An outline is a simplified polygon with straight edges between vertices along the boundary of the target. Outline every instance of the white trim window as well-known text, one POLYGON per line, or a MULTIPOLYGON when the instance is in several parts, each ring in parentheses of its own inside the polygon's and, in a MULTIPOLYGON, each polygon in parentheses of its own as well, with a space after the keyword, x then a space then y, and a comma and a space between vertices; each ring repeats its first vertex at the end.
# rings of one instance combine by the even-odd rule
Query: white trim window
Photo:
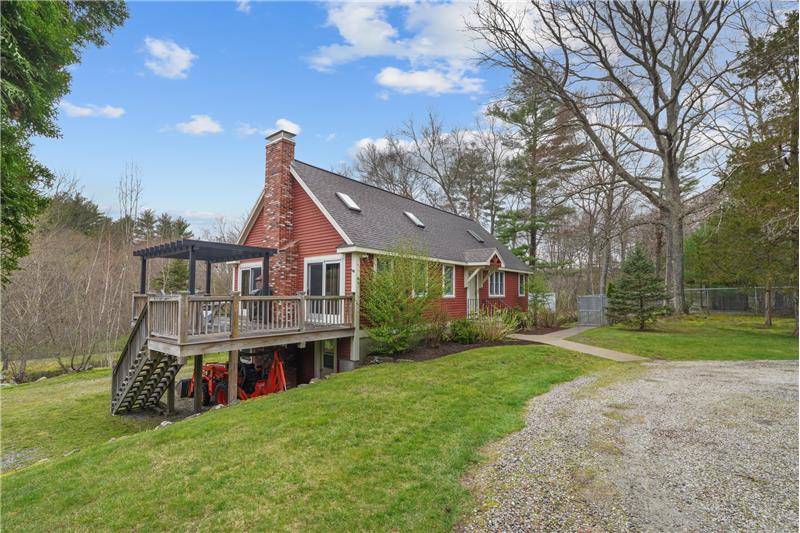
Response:
POLYGON ((240 294, 244 296, 248 296, 254 294, 258 287, 256 279, 262 276, 262 264, 258 263, 252 263, 250 264, 240 264, 238 286, 240 294))
POLYGON ((528 278, 527 274, 521 274, 521 273, 517 275, 519 279, 518 290, 518 296, 523 297, 527 294, 527 286, 528 278))
POLYGON ((445 298, 455 298, 455 265, 442 265, 442 281, 443 285, 442 290, 442 296, 445 298))
POLYGON ((489 297, 504 297, 505 293, 505 272, 501 271, 491 271, 489 278, 489 297))
POLYGON ((428 263, 421 261, 413 263, 412 280, 412 297, 426 297, 428 290, 428 263))

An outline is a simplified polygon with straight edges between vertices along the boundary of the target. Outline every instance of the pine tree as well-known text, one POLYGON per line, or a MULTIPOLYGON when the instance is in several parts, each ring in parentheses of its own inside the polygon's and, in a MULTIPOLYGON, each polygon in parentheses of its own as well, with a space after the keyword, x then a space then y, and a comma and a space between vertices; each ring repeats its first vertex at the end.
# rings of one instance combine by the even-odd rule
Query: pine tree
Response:
POLYGON ((184 260, 176 259, 174 260, 169 260, 168 264, 164 267, 154 279, 152 284, 155 289, 164 291, 166 293, 174 293, 180 291, 184 291, 188 290, 188 280, 189 276, 188 261, 184 260))
POLYGON ((138 240, 147 242, 153 239, 156 235, 156 226, 157 222, 155 212, 151 209, 146 209, 141 212, 135 226, 135 235, 138 240))
POLYGON ((644 330, 649 322, 654 322, 664 311, 663 301, 669 298, 663 280, 656 274, 654 265, 646 256, 640 246, 622 263, 622 277, 608 293, 608 315, 614 321, 638 326, 638 330, 644 330))

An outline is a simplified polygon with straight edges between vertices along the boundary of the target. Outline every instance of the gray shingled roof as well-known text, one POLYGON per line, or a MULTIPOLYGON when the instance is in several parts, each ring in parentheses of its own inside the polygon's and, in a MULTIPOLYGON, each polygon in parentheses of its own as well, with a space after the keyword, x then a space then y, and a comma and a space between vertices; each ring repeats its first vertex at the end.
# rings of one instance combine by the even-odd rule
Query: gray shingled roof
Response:
POLYGON ((405 241, 426 251, 432 258, 462 262, 480 262, 488 260, 492 250, 496 249, 501 256, 506 268, 529 271, 528 266, 505 247, 475 221, 450 213, 299 161, 295 160, 292 166, 296 173, 356 246, 389 251, 405 241), (361 208, 360 212, 351 211, 336 195, 337 191, 350 196, 361 208), (418 228, 403 212, 410 211, 419 218, 426 227, 418 228), (485 240, 481 244, 466 231, 471 229, 485 240))

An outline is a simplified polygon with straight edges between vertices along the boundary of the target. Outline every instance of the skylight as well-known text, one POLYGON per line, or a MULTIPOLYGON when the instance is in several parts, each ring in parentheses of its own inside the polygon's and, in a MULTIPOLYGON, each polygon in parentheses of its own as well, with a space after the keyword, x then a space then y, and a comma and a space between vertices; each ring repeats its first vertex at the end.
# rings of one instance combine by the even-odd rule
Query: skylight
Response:
POLYGON ((480 243, 484 243, 485 242, 484 238, 483 238, 475 232, 471 230, 467 230, 467 231, 474 239, 480 243))
POLYGON ((348 209, 359 212, 362 210, 355 201, 348 195, 344 193, 340 192, 335 192, 336 196, 345 204, 348 209))
POLYGON ((421 228, 425 227, 424 223, 420 222, 422 221, 412 213, 408 211, 405 211, 404 214, 417 226, 421 228))

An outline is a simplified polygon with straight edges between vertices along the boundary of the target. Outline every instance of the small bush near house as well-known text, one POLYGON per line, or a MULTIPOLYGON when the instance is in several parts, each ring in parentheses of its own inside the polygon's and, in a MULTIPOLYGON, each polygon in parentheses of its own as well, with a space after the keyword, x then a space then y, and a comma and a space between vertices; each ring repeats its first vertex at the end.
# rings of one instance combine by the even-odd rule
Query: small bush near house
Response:
POLYGON ((503 309, 488 313, 481 313, 479 317, 474 321, 478 334, 480 340, 486 341, 497 342, 502 340, 509 334, 517 330, 519 326, 519 313, 511 309, 503 309))
POLYGON ((450 336, 453 341, 464 344, 474 344, 479 340, 480 336, 479 332, 475 324, 475 321, 463 318, 452 321, 450 325, 450 336))
POLYGON ((361 304, 362 315, 370 325, 369 336, 376 344, 376 352, 389 355, 395 355, 408 350, 416 336, 425 331, 426 317, 433 313, 433 307, 442 294, 441 266, 426 259, 426 255, 416 251, 410 247, 400 247, 384 257, 378 258, 377 269, 367 270, 363 274, 361 288, 362 293, 361 304))
POLYGON ((443 308, 436 306, 432 310, 429 316, 427 317, 428 323, 425 337, 427 342, 431 347, 438 348, 443 341, 447 340, 448 326, 449 317, 447 313, 443 308))

